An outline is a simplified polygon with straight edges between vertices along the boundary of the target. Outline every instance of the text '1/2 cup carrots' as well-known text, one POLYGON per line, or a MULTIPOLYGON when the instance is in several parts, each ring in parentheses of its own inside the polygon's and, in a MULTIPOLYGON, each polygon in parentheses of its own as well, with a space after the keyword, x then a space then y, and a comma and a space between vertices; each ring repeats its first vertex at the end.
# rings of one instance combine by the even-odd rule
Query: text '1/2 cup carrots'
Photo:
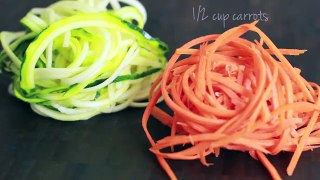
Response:
POLYGON ((304 53, 304 50, 290 49, 279 49, 274 44, 256 25, 257 21, 250 24, 244 24, 220 34, 207 35, 190 41, 177 50, 170 60, 164 72, 153 85, 149 98, 150 102, 145 111, 142 122, 146 134, 152 146, 150 150, 155 154, 161 165, 172 180, 177 178, 165 159, 186 160, 200 159, 203 165, 209 166, 205 157, 211 154, 219 156, 220 148, 247 152, 255 159, 260 161, 266 167, 273 179, 281 179, 276 169, 268 160, 266 155, 275 155, 282 151, 295 152, 287 168, 287 174, 292 175, 302 152, 318 148, 320 143, 320 124, 319 120, 320 100, 319 94, 320 88, 316 83, 306 81, 300 74, 300 70, 292 66, 284 55, 298 55, 304 53), (171 128, 171 134, 165 138, 155 141, 152 137, 147 127, 150 114, 154 117, 171 128), (239 37, 251 30, 259 35, 260 39, 253 42, 239 37), (157 107, 156 103, 161 96, 172 111, 172 115, 157 107), (191 145, 175 152, 174 147, 187 144, 191 145), (171 151, 164 151, 171 147, 171 151))

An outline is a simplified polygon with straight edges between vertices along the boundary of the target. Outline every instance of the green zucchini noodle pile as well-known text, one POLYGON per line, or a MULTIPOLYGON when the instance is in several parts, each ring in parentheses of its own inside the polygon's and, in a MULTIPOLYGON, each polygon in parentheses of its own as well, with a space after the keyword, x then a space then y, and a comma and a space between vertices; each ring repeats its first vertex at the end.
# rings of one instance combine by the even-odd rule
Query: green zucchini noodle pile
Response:
POLYGON ((144 101, 147 97, 152 83, 162 71, 166 64, 165 54, 168 50, 167 45, 156 38, 152 38, 149 34, 142 30, 147 18, 146 10, 138 0, 61 0, 45 8, 34 8, 20 21, 27 29, 22 32, 1 32, 0 40, 3 49, 0 55, 0 72, 11 74, 13 81, 8 90, 16 97, 31 104, 32 110, 41 115, 50 117, 54 119, 66 121, 85 120, 101 113, 110 113, 122 110, 128 107, 143 107, 148 104, 144 101))

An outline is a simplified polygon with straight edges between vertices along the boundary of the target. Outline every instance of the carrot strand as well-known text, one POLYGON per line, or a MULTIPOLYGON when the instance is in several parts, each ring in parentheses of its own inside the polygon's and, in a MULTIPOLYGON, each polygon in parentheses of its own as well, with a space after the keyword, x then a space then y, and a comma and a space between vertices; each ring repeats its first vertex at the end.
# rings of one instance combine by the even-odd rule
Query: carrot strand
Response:
POLYGON ((287 174, 292 175, 295 168, 303 151, 311 150, 320 147, 320 124, 319 120, 320 106, 320 89, 318 85, 304 79, 301 75, 301 70, 292 66, 285 55, 299 55, 305 53, 305 50, 293 49, 278 49, 269 37, 256 26, 257 21, 250 24, 245 24, 231 29, 221 34, 214 34, 200 37, 190 41, 175 51, 162 75, 154 83, 149 94, 149 102, 142 119, 142 126, 151 145, 150 151, 155 154, 161 166, 171 179, 177 178, 166 160, 170 159, 189 160, 199 159, 202 164, 206 166, 211 165, 206 160, 206 156, 212 154, 219 156, 221 148, 235 150, 249 153, 251 157, 261 162, 270 174, 273 179, 282 179, 275 168, 265 155, 275 155, 283 151, 294 152, 291 160, 287 169, 287 174), (149 131, 147 124, 151 115, 163 124, 171 128, 171 132, 168 136, 155 141, 149 131), (256 33, 261 37, 253 42, 241 37, 241 36, 251 31, 256 33), (161 97, 173 113, 167 113, 155 105, 161 97), (185 148, 174 148, 181 145, 185 148), (172 151, 167 151, 170 147, 172 151))

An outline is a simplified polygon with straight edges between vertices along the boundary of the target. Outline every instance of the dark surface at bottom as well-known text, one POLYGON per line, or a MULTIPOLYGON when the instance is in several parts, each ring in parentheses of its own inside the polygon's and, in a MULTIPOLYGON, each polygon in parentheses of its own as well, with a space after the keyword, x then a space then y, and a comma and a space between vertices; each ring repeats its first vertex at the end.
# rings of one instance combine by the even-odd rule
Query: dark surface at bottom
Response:
MULTIPOLYGON (((141 127, 142 109, 128 109, 122 112, 108 115, 100 115, 88 121, 74 122, 60 122, 41 117, 31 112, 29 106, 8 95, 1 98, 0 154, 0 179, 13 180, 21 180, 25 179, 36 180, 54 180, 58 179, 79 180, 122 179, 166 179, 166 175, 161 169, 152 153, 147 150, 150 146, 141 127)), ((224 150, 218 159, 212 155, 208 157, 208 162, 213 162, 213 166, 205 167, 198 160, 192 161, 169 161, 178 178, 186 179, 269 179, 269 175, 261 164, 253 159, 246 153, 224 150)), ((292 179, 320 179, 320 174, 317 169, 320 165, 320 150, 303 153, 292 179)), ((291 153, 281 153, 278 155, 270 158, 283 177, 287 179, 285 171, 291 157, 291 153)), ((150 123, 150 129, 155 136, 161 136, 169 133, 169 129, 152 119, 150 123)), ((1 87, 7 87, 7 82, 0 81, 1 87)), ((1 88, 0 93, 7 94, 6 88, 1 88)))

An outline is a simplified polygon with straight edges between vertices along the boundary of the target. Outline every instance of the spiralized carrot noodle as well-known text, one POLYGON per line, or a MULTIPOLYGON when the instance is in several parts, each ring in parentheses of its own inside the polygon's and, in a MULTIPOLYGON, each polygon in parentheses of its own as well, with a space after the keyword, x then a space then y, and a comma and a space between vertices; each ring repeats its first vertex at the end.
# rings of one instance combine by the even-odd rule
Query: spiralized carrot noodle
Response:
POLYGON ((259 160, 266 168, 273 179, 282 179, 276 169, 268 160, 266 155, 275 155, 282 151, 294 152, 286 173, 291 176, 303 151, 311 150, 319 147, 320 141, 320 123, 319 119, 320 101, 320 87, 315 83, 307 82, 300 74, 300 70, 292 66, 284 55, 298 55, 304 53, 304 50, 290 49, 279 49, 274 44, 256 25, 257 21, 252 23, 240 25, 221 34, 216 34, 200 37, 187 43, 177 50, 171 58, 164 72, 153 85, 149 98, 149 104, 144 113, 142 121, 144 130, 152 146, 150 150, 154 153, 165 171, 172 180, 177 178, 166 161, 167 159, 182 160, 190 160, 199 159, 203 165, 210 166, 205 157, 211 154, 218 156, 221 148, 246 152, 255 159, 259 160), (171 134, 164 138, 156 141, 152 137, 147 127, 150 115, 171 128, 171 134), (240 37, 250 31, 257 33, 260 39, 252 42, 240 37), (162 97, 173 113, 168 113, 156 106, 157 101, 162 97))

